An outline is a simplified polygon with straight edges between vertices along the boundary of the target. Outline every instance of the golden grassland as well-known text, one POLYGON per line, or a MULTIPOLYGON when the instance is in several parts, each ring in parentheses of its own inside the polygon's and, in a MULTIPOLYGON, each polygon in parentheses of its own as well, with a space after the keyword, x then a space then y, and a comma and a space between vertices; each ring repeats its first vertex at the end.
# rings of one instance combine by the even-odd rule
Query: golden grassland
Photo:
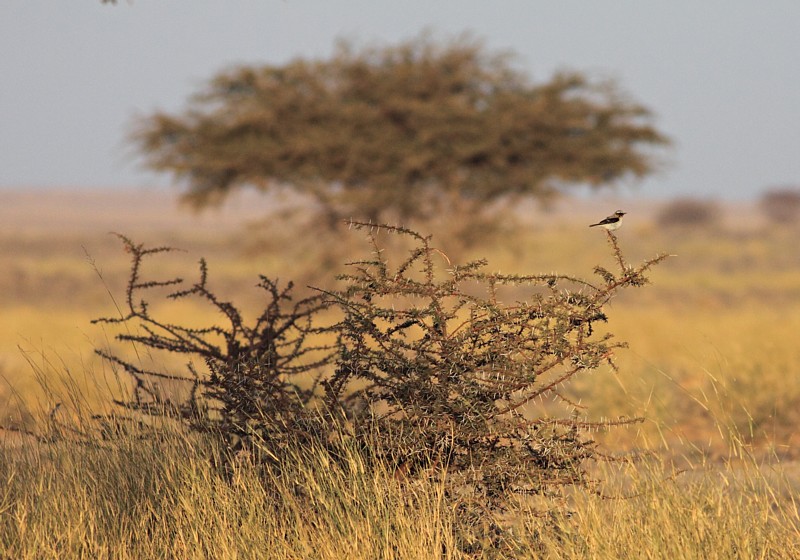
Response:
MULTIPOLYGON (((796 231, 732 220, 712 228, 660 228, 654 223, 654 206, 639 202, 571 202, 547 214, 533 213, 521 219, 523 227, 464 257, 487 257, 490 270, 524 274, 556 272, 590 278, 594 265, 612 266, 613 259, 604 234, 585 225, 621 206, 631 213, 618 239, 631 264, 664 251, 676 255, 652 271, 652 285, 629 291, 608 304, 608 329, 631 346, 617 354, 618 372, 603 369, 578 379, 569 390, 593 419, 642 416, 645 423, 596 435, 607 451, 656 450, 656 457, 620 473, 601 466, 597 475, 609 480, 609 495, 634 497, 619 499, 576 493, 569 504, 572 515, 544 526, 534 513, 519 515, 516 531, 529 536, 508 557, 579 558, 798 558, 800 518, 794 498, 800 485, 800 431, 800 256, 796 231)), ((444 506, 435 480, 409 490, 389 474, 364 470, 354 452, 347 475, 329 468, 318 450, 299 450, 292 480, 279 483, 280 506, 267 497, 253 467, 243 463, 228 481, 208 468, 206 444, 178 431, 164 441, 144 443, 133 437, 92 450, 65 445, 23 444, 10 432, 0 469, 7 482, 0 498, 0 548, 3 557, 184 558, 458 558, 450 530, 455 514, 444 506), (295 495, 297 485, 311 490, 313 505, 295 495)), ((111 229, 143 242, 188 250, 156 261, 146 271, 162 278, 177 275, 193 279, 197 258, 207 257, 213 288, 257 311, 260 297, 254 287, 259 273, 325 288, 336 271, 320 276, 315 265, 334 256, 339 262, 370 250, 360 233, 352 232, 346 247, 327 248, 313 231, 288 230, 278 217, 250 229, 241 223, 265 215, 264 203, 243 199, 223 210, 196 216, 178 210, 169 193, 145 193, 7 193, 0 195, 0 406, 5 426, 30 426, 34 418, 45 418, 55 402, 79 401, 71 409, 106 407, 109 396, 124 390, 109 367, 92 354, 95 347, 121 348, 106 329, 88 324, 92 318, 116 315, 123 298, 129 263, 111 229)), ((157 311, 183 324, 207 324, 219 319, 201 306, 164 304, 157 311)), ((461 253, 438 237, 434 244, 450 255, 461 253)), ((728 208, 733 219, 742 209, 728 208)), ((509 297, 526 297, 522 289, 509 297)))
MULTIPOLYGON (((162 439, 119 438, 105 445, 78 447, 63 444, 24 447, 24 453, 0 454, 0 471, 7 481, 0 499, 0 543, 5 557, 24 559, 57 558, 135 559, 150 558, 401 559, 462 558, 453 528, 459 523, 458 514, 446 505, 439 479, 403 482, 386 470, 367 468, 360 453, 346 449, 335 466, 320 449, 298 448, 276 476, 266 476, 245 459, 233 465, 226 475, 208 465, 213 452, 208 443, 162 428, 162 439)), ((605 496, 576 492, 559 511, 543 515, 540 510, 523 504, 509 522, 516 540, 495 547, 496 558, 680 558, 685 559, 796 558, 798 553, 797 516, 791 496, 779 494, 787 487, 784 478, 767 476, 749 461, 736 469, 696 469, 679 477, 654 461, 641 463, 627 473, 599 472, 618 484, 605 496)))

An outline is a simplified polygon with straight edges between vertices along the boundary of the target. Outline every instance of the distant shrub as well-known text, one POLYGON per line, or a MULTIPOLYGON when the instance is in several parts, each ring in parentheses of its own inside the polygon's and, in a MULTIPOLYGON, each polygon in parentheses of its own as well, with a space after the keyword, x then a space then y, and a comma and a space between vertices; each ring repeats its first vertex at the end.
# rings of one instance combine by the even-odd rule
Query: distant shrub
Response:
POLYGON ((587 460, 600 458, 590 432, 633 422, 639 419, 588 420, 585 407, 569 400, 562 389, 577 376, 607 365, 614 369, 614 350, 625 346, 608 333, 595 331, 596 324, 607 322, 604 305, 622 289, 647 284, 646 271, 667 257, 662 254, 634 268, 625 262, 614 234, 607 232, 618 271, 595 266, 596 282, 558 274, 508 275, 486 272, 484 259, 455 267, 426 237, 406 228, 353 222, 352 227, 366 229, 373 246, 372 258, 350 264, 352 271, 340 277, 343 287, 295 302, 265 276, 260 284, 267 294, 266 308, 249 324, 233 304, 219 299, 207 287, 207 267, 201 260, 199 281, 187 288, 181 279, 150 281, 141 279, 142 260, 171 249, 149 249, 121 237, 132 258, 126 315, 98 322, 127 325, 118 338, 144 347, 204 359, 206 372, 190 364, 186 374, 169 374, 142 367, 103 350, 98 353, 124 368, 135 380, 132 400, 118 404, 142 413, 177 418, 197 430, 218 434, 235 449, 243 449, 279 468, 288 442, 306 441, 329 448, 335 462, 344 440, 353 443, 404 480, 445 473, 445 497, 459 513, 465 528, 464 550, 499 527, 485 524, 486 513, 505 510, 513 495, 555 496, 565 487, 594 485, 584 470, 587 460), (187 328, 157 319, 144 297, 167 287, 169 299, 198 298, 216 308, 225 319, 225 326, 187 328), (408 255, 392 265, 378 241, 378 233, 396 235, 413 243, 408 255), (171 402, 159 385, 176 381, 190 385, 186 403, 171 402), (504 289, 530 287, 525 301, 503 302, 504 289), (531 405, 544 399, 561 405, 561 412, 538 410, 531 405))
POLYGON ((659 211, 656 219, 659 226, 666 227, 705 227, 713 225, 719 220, 721 214, 719 206, 716 202, 707 200, 700 200, 692 198, 679 198, 668 203, 659 211))
POLYGON ((800 188, 783 187, 768 190, 762 194, 759 205, 761 209, 771 222, 782 224, 790 224, 797 223, 800 218, 800 188))

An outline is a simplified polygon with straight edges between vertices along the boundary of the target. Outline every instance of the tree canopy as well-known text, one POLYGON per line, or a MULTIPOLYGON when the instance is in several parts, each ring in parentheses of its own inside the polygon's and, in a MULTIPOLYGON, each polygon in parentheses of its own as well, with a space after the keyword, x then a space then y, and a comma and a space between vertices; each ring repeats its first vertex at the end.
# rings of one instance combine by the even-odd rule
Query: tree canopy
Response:
POLYGON ((376 220, 424 217, 444 211, 474 211, 496 202, 524 197, 544 197, 571 184, 610 185, 628 176, 642 177, 654 170, 653 147, 668 142, 652 125, 648 109, 626 98, 612 82, 594 83, 579 73, 559 73, 546 83, 534 84, 512 65, 510 56, 487 52, 481 42, 467 36, 441 44, 424 35, 395 46, 357 48, 341 42, 329 60, 298 59, 283 65, 244 66, 221 72, 189 100, 187 109, 180 114, 156 113, 140 118, 131 136, 151 168, 172 173, 186 188, 185 197, 198 207, 216 203, 236 188, 253 187, 267 191, 287 187, 314 197, 329 217, 354 216, 376 220))

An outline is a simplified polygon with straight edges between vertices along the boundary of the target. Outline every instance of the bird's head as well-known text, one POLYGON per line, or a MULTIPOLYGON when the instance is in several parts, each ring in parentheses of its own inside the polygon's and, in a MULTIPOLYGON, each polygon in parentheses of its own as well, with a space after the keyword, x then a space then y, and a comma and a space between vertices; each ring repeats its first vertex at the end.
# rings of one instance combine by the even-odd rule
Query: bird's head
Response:
POLYGON ((621 217, 627 213, 618 209, 615 213, 615 214, 617 217, 621 217))

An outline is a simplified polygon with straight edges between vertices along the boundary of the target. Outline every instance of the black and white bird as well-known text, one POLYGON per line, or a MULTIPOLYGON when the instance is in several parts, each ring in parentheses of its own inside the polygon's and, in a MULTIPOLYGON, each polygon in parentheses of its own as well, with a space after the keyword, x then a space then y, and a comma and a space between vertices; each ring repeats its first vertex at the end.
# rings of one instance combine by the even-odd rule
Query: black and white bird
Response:
POLYGON ((618 209, 615 213, 609 216, 597 223, 592 224, 588 227, 600 226, 609 231, 613 231, 619 228, 621 225, 622 218, 626 213, 618 209))

